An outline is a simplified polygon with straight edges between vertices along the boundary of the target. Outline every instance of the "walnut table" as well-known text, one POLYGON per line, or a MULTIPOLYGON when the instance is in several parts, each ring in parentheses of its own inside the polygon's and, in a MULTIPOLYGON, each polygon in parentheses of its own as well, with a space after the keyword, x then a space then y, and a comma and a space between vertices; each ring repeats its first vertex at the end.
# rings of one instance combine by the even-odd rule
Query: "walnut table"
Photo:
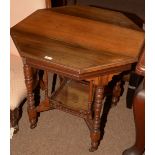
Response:
POLYGON ((90 7, 72 6, 69 7, 65 7, 54 9, 46 9, 38 10, 22 21, 13 27, 11 29, 11 35, 20 54, 23 59, 25 80, 27 91, 28 114, 31 128, 36 127, 37 116, 37 112, 45 111, 56 108, 84 118, 90 130, 91 144, 90 152, 98 148, 100 137, 100 116, 104 94, 104 88, 115 74, 118 74, 123 71, 130 70, 132 63, 136 62, 144 41, 144 32, 139 29, 134 23, 125 16, 119 12, 117 12, 90 7), (44 70, 45 98, 36 108, 34 104, 34 97, 32 89, 33 80, 32 75, 32 69, 34 68, 44 70), (56 73, 61 77, 63 77, 60 83, 60 87, 50 96, 48 96, 48 77, 47 79, 48 72, 56 73))

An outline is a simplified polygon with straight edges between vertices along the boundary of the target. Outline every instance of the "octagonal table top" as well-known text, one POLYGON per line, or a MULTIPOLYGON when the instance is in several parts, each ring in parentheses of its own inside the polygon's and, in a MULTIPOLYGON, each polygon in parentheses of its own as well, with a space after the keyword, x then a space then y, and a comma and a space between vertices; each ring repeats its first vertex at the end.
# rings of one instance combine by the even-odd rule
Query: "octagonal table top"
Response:
POLYGON ((42 9, 36 11, 13 27, 11 29, 11 35, 20 55, 28 59, 32 59, 42 63, 51 65, 53 67, 61 69, 67 72, 74 72, 74 74, 86 74, 92 72, 108 70, 108 69, 125 65, 130 64, 137 61, 138 56, 144 42, 144 32, 140 28, 124 15, 119 12, 91 7, 77 6, 71 6, 69 7, 62 7, 54 9, 42 9))

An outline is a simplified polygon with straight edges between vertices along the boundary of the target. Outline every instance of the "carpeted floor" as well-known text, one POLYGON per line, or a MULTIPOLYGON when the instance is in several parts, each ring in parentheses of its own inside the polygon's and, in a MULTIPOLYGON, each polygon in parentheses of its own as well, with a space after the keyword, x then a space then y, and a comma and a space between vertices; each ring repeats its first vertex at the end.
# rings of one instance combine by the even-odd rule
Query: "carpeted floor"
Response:
POLYGON ((134 143, 135 132, 133 114, 131 109, 127 109, 126 106, 125 99, 126 91, 125 91, 119 102, 117 106, 111 108, 108 117, 105 129, 105 133, 103 139, 100 144, 98 150, 93 153, 90 153, 88 150, 90 146, 90 136, 88 128, 83 119, 77 117, 57 110, 49 111, 41 113, 37 127, 34 129, 29 129, 29 123, 27 114, 26 109, 26 103, 23 107, 23 115, 19 123, 20 131, 15 135, 11 141, 11 155, 87 155, 91 154, 95 155, 121 155, 122 151, 130 146, 134 143))

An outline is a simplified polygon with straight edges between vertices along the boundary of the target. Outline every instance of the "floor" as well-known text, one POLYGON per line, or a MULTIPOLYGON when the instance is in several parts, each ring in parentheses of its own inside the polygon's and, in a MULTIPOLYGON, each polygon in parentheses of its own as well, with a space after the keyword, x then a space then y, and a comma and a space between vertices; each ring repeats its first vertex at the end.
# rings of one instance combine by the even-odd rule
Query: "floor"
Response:
MULTIPOLYGON (((90 137, 89 131, 83 119, 77 117, 57 110, 49 111, 41 113, 38 123, 37 127, 34 129, 30 129, 29 126, 28 118, 26 110, 26 102, 23 108, 23 115, 19 123, 20 131, 15 135, 11 141, 11 155, 90 155, 121 155, 122 151, 130 146, 134 143, 135 132, 133 114, 131 109, 127 109, 125 100, 126 94, 126 88, 125 91, 118 104, 118 105, 111 108, 107 118, 107 123, 106 123, 104 136, 97 151, 91 154, 88 150, 90 146, 90 137)), ((127 83, 126 86, 127 89, 127 83)))

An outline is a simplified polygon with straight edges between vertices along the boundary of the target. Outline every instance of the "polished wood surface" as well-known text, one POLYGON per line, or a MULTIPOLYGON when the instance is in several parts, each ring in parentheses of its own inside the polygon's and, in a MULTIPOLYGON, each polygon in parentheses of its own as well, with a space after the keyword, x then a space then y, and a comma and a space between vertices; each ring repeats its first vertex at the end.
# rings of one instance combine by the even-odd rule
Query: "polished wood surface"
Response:
POLYGON ((105 9, 93 7, 85 6, 74 5, 76 6, 72 6, 58 7, 54 8, 53 11, 60 13, 69 15, 74 16, 85 18, 93 20, 107 23, 116 25, 133 29, 137 30, 142 31, 140 27, 138 26, 131 20, 125 15, 122 12, 105 9))
MULTIPOLYGON (((128 19, 120 13, 104 10, 88 7, 72 6, 71 9, 76 11, 68 13, 68 7, 64 7, 59 9, 42 9, 35 12, 25 19, 13 27, 11 29, 11 35, 20 54, 23 59, 24 66, 25 80, 28 96, 28 111, 30 123, 30 127, 33 128, 37 125, 37 113, 53 109, 58 109, 78 116, 84 118, 90 130, 91 144, 90 151, 95 151, 98 147, 100 139, 100 131, 101 111, 103 104, 103 100, 105 96, 104 90, 114 75, 131 68, 132 63, 136 62, 144 40, 144 32, 140 30, 128 19), (33 82, 32 73, 32 68, 42 69, 45 72, 45 76, 43 80, 45 93, 44 97, 45 99, 35 108, 32 87, 33 82), (60 85, 58 89, 52 93, 51 97, 48 96, 48 77, 47 79, 48 72, 52 72, 58 74, 63 77, 60 81, 60 85), (88 84, 88 88, 81 87, 83 82, 88 84), (80 15, 76 13, 80 11, 78 9, 83 10, 80 15), (68 79, 72 79, 74 82, 68 83, 68 79), (78 85, 74 85, 75 79, 78 85), (76 95, 83 93, 83 95, 78 96, 76 95), (56 94, 61 92, 62 90, 63 94, 56 94), (87 102, 79 104, 78 102, 87 102), (114 20, 115 16, 117 20, 114 20), (81 97, 85 97, 82 100, 81 97), (65 101, 67 103, 61 103, 65 101)), ((113 92, 115 99, 119 94, 116 93, 119 89, 119 83, 113 92)))
POLYGON ((43 61, 55 66, 74 72, 74 74, 81 74, 103 70, 110 67, 124 65, 135 62, 141 48, 144 38, 144 33, 140 31, 137 31, 123 27, 117 26, 113 24, 105 23, 78 17, 71 16, 58 13, 51 10, 47 10, 43 9, 37 11, 11 29, 11 34, 15 42, 18 42, 18 48, 20 52, 21 56, 25 56, 31 58, 33 58, 39 61, 43 61), (45 59, 45 56, 51 57, 52 60, 45 59))

